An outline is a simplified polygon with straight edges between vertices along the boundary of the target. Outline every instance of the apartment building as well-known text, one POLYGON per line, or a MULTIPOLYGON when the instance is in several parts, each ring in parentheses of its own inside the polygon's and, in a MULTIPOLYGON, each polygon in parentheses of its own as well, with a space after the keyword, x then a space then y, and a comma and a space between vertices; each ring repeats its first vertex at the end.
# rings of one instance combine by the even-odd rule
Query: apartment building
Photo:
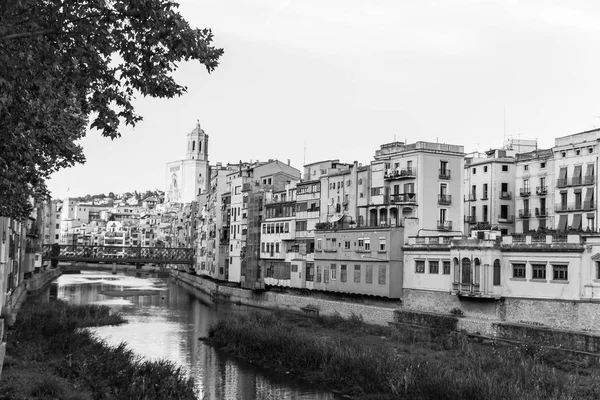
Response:
POLYGON ((554 171, 556 182, 554 190, 555 202, 554 210, 556 215, 554 227, 560 231, 574 230, 579 231, 596 231, 598 214, 596 201, 598 187, 596 173, 598 166, 598 154, 600 150, 598 143, 600 136, 600 128, 567 136, 556 138, 555 145, 552 150, 554 154, 554 171))
POLYGON ((475 228, 488 228, 492 226, 497 227, 502 234, 510 234, 514 232, 515 216, 515 188, 516 170, 514 164, 515 151, 508 149, 497 149, 482 153, 471 153, 465 159, 463 182, 465 195, 464 200, 464 233, 468 234, 475 228))
POLYGON ((464 164, 464 146, 420 141, 412 144, 396 142, 381 145, 374 155, 375 160, 371 162, 368 205, 359 207, 359 219, 372 226, 401 225, 405 218, 416 218, 420 229, 449 233, 462 230, 463 213, 461 175, 464 164))
POLYGON ((542 149, 515 155, 515 168, 516 172, 515 183, 517 218, 515 233, 526 233, 530 231, 554 228, 554 222, 555 210, 553 202, 553 188, 555 187, 553 150, 549 149, 542 149))

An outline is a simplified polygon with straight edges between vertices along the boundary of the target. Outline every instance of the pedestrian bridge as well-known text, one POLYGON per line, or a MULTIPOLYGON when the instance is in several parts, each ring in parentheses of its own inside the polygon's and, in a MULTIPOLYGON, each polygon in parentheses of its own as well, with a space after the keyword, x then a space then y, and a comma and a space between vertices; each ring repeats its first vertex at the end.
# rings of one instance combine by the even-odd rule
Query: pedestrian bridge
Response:
POLYGON ((52 245, 44 245, 42 251, 42 260, 50 260, 64 261, 99 263, 121 263, 144 264, 154 263, 157 264, 194 264, 194 249, 190 248, 169 248, 147 247, 98 246, 88 245, 59 245, 60 251, 58 255, 52 252, 52 245))

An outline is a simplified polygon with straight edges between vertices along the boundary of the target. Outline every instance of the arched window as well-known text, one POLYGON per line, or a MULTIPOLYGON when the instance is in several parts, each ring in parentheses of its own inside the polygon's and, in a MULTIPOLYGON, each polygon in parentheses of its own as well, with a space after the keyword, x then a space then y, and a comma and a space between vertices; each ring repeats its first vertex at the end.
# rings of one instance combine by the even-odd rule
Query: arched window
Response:
POLYGON ((477 258, 475 258, 474 261, 474 276, 473 283, 475 284, 479 284, 480 282, 480 260, 477 258))
POLYGON ((195 141, 193 141, 192 144, 192 151, 195 151, 195 141))
POLYGON ((497 259, 494 261, 493 268, 493 285, 497 286, 502 284, 501 283, 501 266, 500 261, 501 260, 497 259))
POLYGON ((199 141, 199 152, 203 151, 202 150, 202 141, 199 141))
POLYGON ((453 260, 454 272, 454 282, 456 283, 460 283, 460 269, 458 257, 457 259, 456 256, 453 260))
POLYGON ((461 283, 471 283, 471 263, 470 259, 466 257, 462 259, 462 270, 461 283))

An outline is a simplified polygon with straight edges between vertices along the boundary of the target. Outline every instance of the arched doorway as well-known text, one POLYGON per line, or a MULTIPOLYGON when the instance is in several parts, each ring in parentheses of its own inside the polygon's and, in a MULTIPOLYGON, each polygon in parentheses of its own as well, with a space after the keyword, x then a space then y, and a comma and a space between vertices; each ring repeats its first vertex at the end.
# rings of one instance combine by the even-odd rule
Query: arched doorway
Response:
POLYGON ((377 210, 375 209, 371 209, 369 212, 369 218, 368 225, 371 226, 377 226, 377 215, 378 217, 377 210))
POLYGON ((471 275, 471 261, 470 259, 466 257, 462 259, 461 268, 462 272, 461 277, 461 283, 465 284, 465 283, 469 284, 472 282, 471 275))
POLYGON ((388 217, 388 213, 386 208, 383 208, 379 210, 379 225, 387 225, 389 224, 388 217))

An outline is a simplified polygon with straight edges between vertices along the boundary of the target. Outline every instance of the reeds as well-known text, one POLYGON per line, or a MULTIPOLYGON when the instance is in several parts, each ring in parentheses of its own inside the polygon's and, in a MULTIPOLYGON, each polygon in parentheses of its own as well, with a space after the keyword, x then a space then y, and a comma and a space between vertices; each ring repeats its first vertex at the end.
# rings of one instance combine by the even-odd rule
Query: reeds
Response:
POLYGON ((165 399, 197 399, 193 382, 182 369, 167 360, 147 361, 139 359, 123 343, 116 347, 110 346, 92 335, 88 330, 79 328, 121 323, 126 321, 119 315, 111 313, 109 307, 92 305, 77 306, 58 301, 45 304, 27 304, 21 310, 7 344, 7 353, 16 359, 15 367, 7 367, 26 369, 28 365, 41 369, 34 379, 23 381, 16 380, 15 398, 31 396, 58 396, 58 398, 165 399))
MULTIPOLYGON (((267 367, 275 368, 342 389, 357 397, 384 399, 401 398, 432 399, 552 399, 597 398, 598 385, 581 390, 577 382, 578 376, 560 373, 537 358, 523 354, 519 348, 491 348, 487 351, 481 351, 466 341, 463 336, 455 332, 439 332, 428 339, 444 344, 440 348, 453 350, 422 352, 416 356, 395 351, 392 346, 368 344, 348 333, 351 326, 357 332, 364 329, 356 318, 342 322, 338 317, 326 320, 328 326, 341 325, 344 332, 336 336, 327 330, 322 334, 313 334, 277 314, 256 313, 246 316, 236 316, 219 322, 210 329, 208 343, 267 367)), ((390 338, 406 344, 410 335, 398 335, 390 338)), ((596 370, 596 379, 600 376, 596 370)))

